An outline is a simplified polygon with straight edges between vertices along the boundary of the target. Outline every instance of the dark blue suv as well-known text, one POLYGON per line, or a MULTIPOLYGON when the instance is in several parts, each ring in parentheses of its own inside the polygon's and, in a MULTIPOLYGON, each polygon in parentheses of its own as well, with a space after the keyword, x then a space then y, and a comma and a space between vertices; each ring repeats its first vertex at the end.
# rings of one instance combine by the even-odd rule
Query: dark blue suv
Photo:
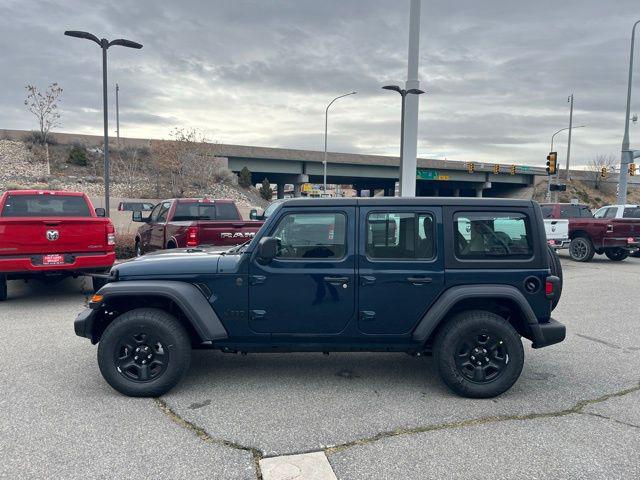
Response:
POLYGON ((534 201, 457 198, 356 198, 352 199, 291 199, 267 209, 268 219, 252 241, 223 252, 201 248, 146 255, 112 268, 108 283, 93 296, 89 306, 75 321, 75 333, 98 344, 98 363, 103 376, 113 388, 129 396, 159 396, 181 381, 188 368, 192 348, 218 349, 224 352, 404 352, 414 355, 433 355, 443 381, 458 394, 470 397, 495 397, 510 388, 520 376, 524 358, 521 336, 531 341, 534 349, 563 341, 566 328, 550 316, 559 298, 562 284, 560 262, 547 244, 540 207, 534 201))

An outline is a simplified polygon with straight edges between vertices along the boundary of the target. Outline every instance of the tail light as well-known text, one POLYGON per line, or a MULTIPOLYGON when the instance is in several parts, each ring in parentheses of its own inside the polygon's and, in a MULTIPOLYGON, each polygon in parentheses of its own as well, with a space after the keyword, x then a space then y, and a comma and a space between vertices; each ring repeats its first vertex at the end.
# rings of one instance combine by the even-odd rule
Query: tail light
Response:
POLYGON ((114 246, 116 242, 115 235, 115 230, 114 226, 110 223, 106 225, 106 232, 107 246, 114 246))
POLYGON ((188 228, 187 233, 187 237, 186 246, 189 247, 194 247, 198 245, 198 229, 196 226, 192 226, 188 228))
POLYGON ((548 276, 545 281, 545 292, 547 299, 554 299, 558 292, 560 284, 560 279, 556 276, 548 276))

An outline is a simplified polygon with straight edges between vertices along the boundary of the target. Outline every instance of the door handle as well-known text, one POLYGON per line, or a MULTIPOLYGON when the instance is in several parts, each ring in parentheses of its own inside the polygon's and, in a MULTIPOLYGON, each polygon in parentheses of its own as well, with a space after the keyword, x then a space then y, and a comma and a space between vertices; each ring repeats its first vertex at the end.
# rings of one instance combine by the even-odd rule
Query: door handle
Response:
POLYGON ((251 319, 254 320, 260 320, 264 319, 265 315, 266 315, 266 311, 262 310, 251 310, 250 315, 251 319))
POLYGON ((250 275, 249 280, 249 284, 252 285, 256 285, 263 284, 266 280, 266 276, 262 275, 250 275))
POLYGON ((428 277, 407 277, 407 281, 412 284, 415 285, 428 284, 433 282, 432 278, 428 277))
POLYGON ((324 281, 330 284, 335 285, 347 284, 349 281, 349 277, 340 277, 326 276, 328 277, 324 277, 324 281))
POLYGON ((360 277, 360 285, 363 286, 371 285, 375 284, 376 280, 375 276, 364 275, 360 277))

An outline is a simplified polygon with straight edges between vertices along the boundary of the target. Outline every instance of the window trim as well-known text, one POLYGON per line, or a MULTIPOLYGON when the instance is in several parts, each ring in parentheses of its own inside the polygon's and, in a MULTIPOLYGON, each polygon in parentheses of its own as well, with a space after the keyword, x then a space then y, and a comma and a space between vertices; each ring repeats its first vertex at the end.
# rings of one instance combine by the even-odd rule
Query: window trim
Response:
POLYGON ((413 210, 395 209, 393 210, 372 210, 368 211, 364 219, 364 230, 363 234, 364 244, 363 256, 371 263, 386 263, 390 262, 401 263, 436 263, 438 258, 437 237, 437 217, 433 211, 423 210, 413 210), (369 256, 367 252, 367 238, 368 232, 367 228, 370 214, 400 214, 402 213, 407 213, 411 214, 415 217, 421 214, 429 215, 432 220, 433 242, 433 256, 430 258, 374 258, 369 256))
POLYGON ((457 228, 456 216, 463 214, 487 214, 496 216, 507 214, 517 214, 525 217, 525 228, 528 227, 527 234, 533 234, 530 214, 522 211, 500 210, 454 210, 451 214, 450 219, 453 237, 452 238, 452 247, 451 251, 455 261, 463 264, 468 263, 473 263, 500 262, 507 263, 532 262, 536 257, 536 249, 533 237, 530 237, 530 243, 531 253, 529 256, 520 258, 509 256, 503 258, 497 257, 469 258, 459 257, 455 243, 455 232, 457 228))
POLYGON ((341 210, 327 210, 311 212, 309 211, 301 211, 291 210, 293 211, 286 212, 279 216, 274 226, 272 227, 267 236, 272 237, 280 224, 287 216, 294 215, 320 215, 325 214, 341 215, 345 221, 344 253, 342 257, 336 258, 288 258, 274 257, 272 261, 285 262, 342 262, 349 258, 349 217, 345 211, 341 210))

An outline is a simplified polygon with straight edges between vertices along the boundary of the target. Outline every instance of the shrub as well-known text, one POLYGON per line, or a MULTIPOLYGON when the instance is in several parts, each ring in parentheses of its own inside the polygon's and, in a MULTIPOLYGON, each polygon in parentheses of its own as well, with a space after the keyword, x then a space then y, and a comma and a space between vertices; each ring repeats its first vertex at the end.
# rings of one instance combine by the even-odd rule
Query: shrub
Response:
POLYGON ((72 164, 80 166, 88 166, 88 159, 86 153, 86 149, 78 145, 74 145, 71 150, 67 161, 72 164))
POLYGON ((135 257, 135 234, 131 233, 121 233, 116 232, 116 243, 115 248, 116 258, 121 260, 128 259, 135 257))
POLYGON ((259 189, 260 196, 265 200, 269 201, 271 200, 273 196, 273 192, 270 186, 270 184, 267 178, 266 178, 262 181, 262 185, 259 189))
POLYGON ((247 167, 245 167, 247 166, 243 167, 239 174, 238 179, 238 183, 241 187, 246 189, 250 187, 252 182, 251 173, 247 167))
POLYGON ((45 136, 42 132, 38 131, 30 131, 29 133, 25 135, 24 139, 25 143, 44 145, 45 143, 45 136))

